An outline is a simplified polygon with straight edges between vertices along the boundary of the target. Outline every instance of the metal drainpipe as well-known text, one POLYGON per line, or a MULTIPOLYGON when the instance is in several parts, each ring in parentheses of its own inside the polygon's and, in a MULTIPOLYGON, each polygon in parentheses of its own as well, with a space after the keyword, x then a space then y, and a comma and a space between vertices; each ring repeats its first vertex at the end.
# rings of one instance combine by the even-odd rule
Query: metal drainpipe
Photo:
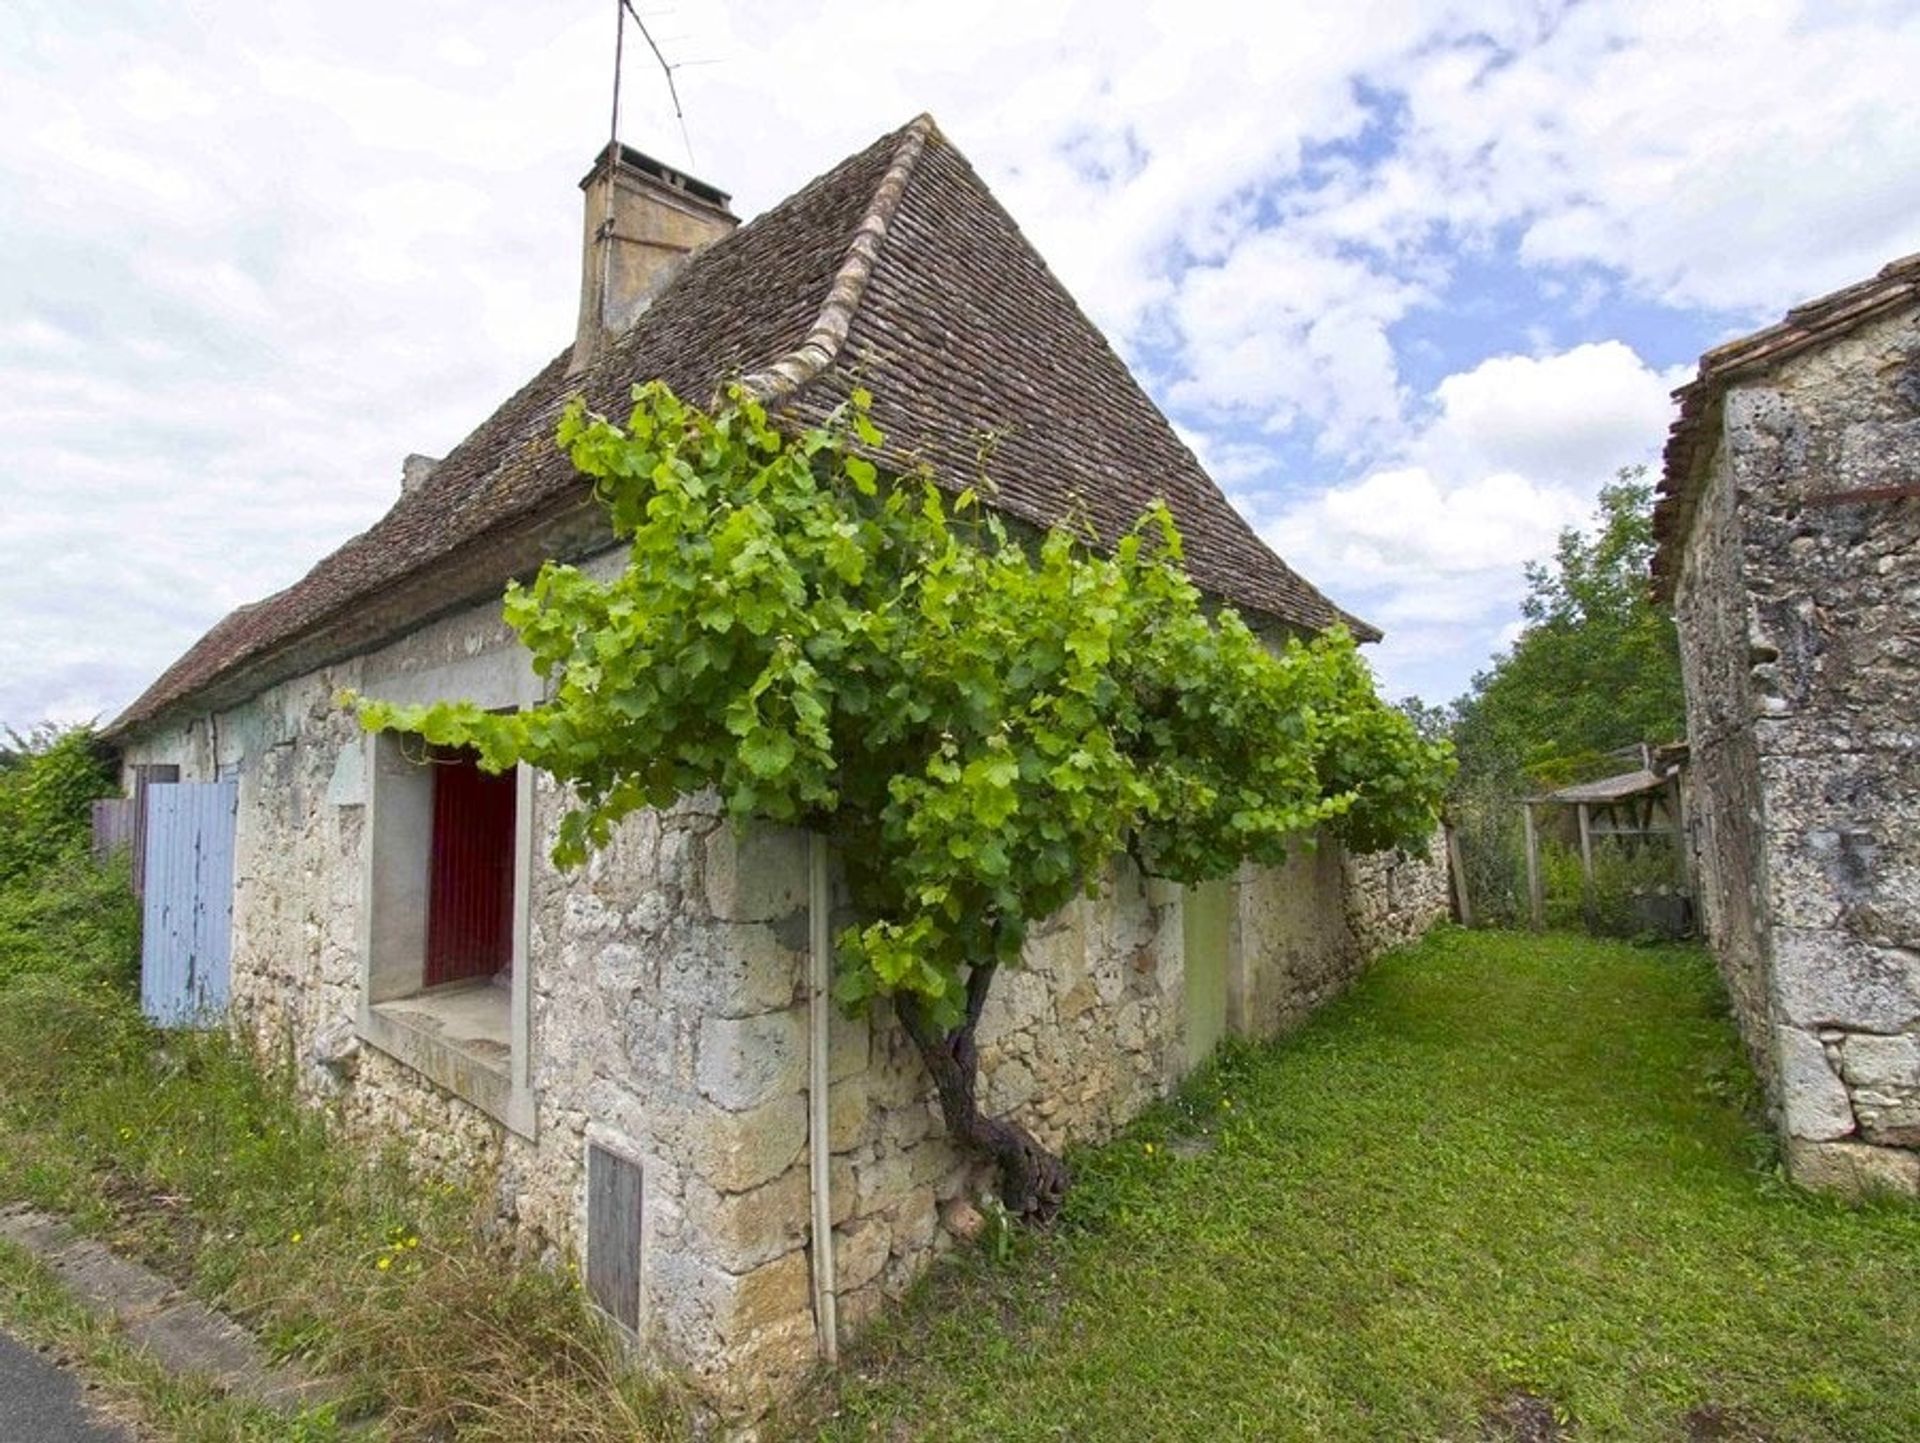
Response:
POLYGON ((809 834, 809 998, 811 1031, 809 1053, 809 1134, 813 1248, 812 1273, 817 1338, 820 1354, 829 1363, 837 1362, 837 1301, 833 1251, 828 1131, 829 1039, 831 997, 830 900, 827 841, 821 834, 809 834))

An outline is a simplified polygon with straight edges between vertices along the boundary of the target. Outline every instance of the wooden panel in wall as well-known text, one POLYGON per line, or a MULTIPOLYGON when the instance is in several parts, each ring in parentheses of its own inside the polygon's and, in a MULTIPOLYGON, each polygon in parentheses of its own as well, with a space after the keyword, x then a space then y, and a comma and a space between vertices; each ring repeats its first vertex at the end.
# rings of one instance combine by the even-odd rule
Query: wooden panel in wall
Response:
POLYGON ((588 1204, 586 1257, 588 1294, 595 1303, 629 1331, 638 1333, 640 1320, 642 1221, 642 1173, 637 1163, 596 1145, 589 1145, 587 1174, 588 1204))

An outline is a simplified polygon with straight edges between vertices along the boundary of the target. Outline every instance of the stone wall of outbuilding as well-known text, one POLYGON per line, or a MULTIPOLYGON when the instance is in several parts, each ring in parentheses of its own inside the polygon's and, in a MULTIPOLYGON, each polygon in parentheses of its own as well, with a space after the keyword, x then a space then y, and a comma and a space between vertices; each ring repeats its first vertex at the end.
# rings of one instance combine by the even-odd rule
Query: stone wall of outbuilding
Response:
POLYGON ((1719 448, 1699 505, 1676 589, 1692 748, 1689 805, 1709 930, 1744 1032, 1778 1111, 1792 1175, 1811 1186, 1920 1192, 1920 761, 1920 500, 1895 494, 1835 501, 1842 494, 1912 486, 1920 474, 1920 318, 1910 312, 1876 320, 1725 394, 1719 448))
MULTIPOLYGON (((369 746, 336 694, 420 685, 507 657, 512 646, 491 605, 444 619, 385 650, 280 686, 231 711, 137 738, 126 763, 178 762, 187 781, 238 771, 233 1017, 267 1052, 298 1059, 305 1088, 369 1141, 401 1141, 426 1170, 475 1183, 519 1246, 552 1262, 579 1257, 586 1241, 585 1160, 590 1142, 638 1164, 644 1181, 640 1345, 731 1410, 753 1413, 794 1385, 815 1358, 809 1243, 806 838, 781 829, 735 829, 700 802, 634 817, 579 872, 559 873, 547 859, 564 800, 551 782, 536 778, 527 912, 529 1127, 515 1130, 365 1039, 360 1027, 369 839, 369 746)), ((981 1027, 985 1100, 1057 1147, 1104 1138, 1179 1081, 1187 1066, 1181 888, 1143 878, 1122 859, 1099 889, 1035 930, 1023 967, 1001 975, 981 1027)), ((833 1020, 830 1046, 829 1175, 842 1329, 849 1334, 950 1244, 989 1178, 946 1143, 922 1068, 890 1012, 833 1020)), ((1347 984, 1369 958, 1447 914, 1442 855, 1349 858, 1331 845, 1305 849, 1282 869, 1246 869, 1232 887, 1228 997, 1231 1030, 1262 1037, 1289 1027, 1347 984)))

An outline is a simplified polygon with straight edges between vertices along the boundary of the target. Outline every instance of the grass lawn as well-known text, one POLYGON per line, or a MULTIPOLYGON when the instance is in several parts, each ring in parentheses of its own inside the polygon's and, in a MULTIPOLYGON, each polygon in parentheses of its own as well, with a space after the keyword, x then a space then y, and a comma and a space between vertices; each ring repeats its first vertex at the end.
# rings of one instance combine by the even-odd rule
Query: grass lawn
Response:
POLYGON ((942 1269, 854 1355, 840 1383, 787 1421, 790 1437, 975 1439, 1745 1439, 1907 1443, 1920 1438, 1920 1209, 1891 1202, 1853 1208, 1804 1196, 1780 1180, 1769 1143, 1755 1125, 1753 1086, 1707 957, 1693 948, 1636 948, 1582 937, 1445 932, 1378 965, 1346 998, 1278 1046, 1239 1049, 1114 1144, 1076 1157, 1079 1180, 1058 1233, 942 1269))

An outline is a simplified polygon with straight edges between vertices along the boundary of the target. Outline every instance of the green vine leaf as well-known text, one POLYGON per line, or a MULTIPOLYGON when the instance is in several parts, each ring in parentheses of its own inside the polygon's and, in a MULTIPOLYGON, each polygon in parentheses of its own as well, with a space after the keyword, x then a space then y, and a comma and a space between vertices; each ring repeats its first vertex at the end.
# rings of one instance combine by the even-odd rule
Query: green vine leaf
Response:
POLYGON ((789 434, 738 390, 707 413, 655 383, 638 387, 623 425, 570 404, 557 434, 627 549, 625 568, 605 581, 556 563, 507 593, 503 612, 547 686, 547 700, 522 712, 496 715, 464 702, 413 708, 354 698, 363 725, 478 749, 490 769, 528 763, 563 782, 570 798, 553 856, 576 866, 632 811, 712 788, 743 823, 768 818, 825 831, 841 852, 860 922, 839 935, 836 997, 849 1008, 907 995, 941 1028, 960 1025, 972 969, 1016 962, 1029 927, 1095 886, 1111 858, 1128 850, 1155 872, 1185 882, 1229 875, 1245 860, 1275 864, 1322 832, 1364 851, 1430 836, 1452 757, 1379 699, 1351 638, 1339 628, 1312 639, 1258 634, 1231 608, 1212 612, 1182 570, 1182 540, 1170 511, 1157 504, 1106 554, 1062 526, 1036 538, 1013 533, 970 492, 950 498, 922 474, 886 474, 875 461, 884 443, 863 389, 828 424, 789 434))

